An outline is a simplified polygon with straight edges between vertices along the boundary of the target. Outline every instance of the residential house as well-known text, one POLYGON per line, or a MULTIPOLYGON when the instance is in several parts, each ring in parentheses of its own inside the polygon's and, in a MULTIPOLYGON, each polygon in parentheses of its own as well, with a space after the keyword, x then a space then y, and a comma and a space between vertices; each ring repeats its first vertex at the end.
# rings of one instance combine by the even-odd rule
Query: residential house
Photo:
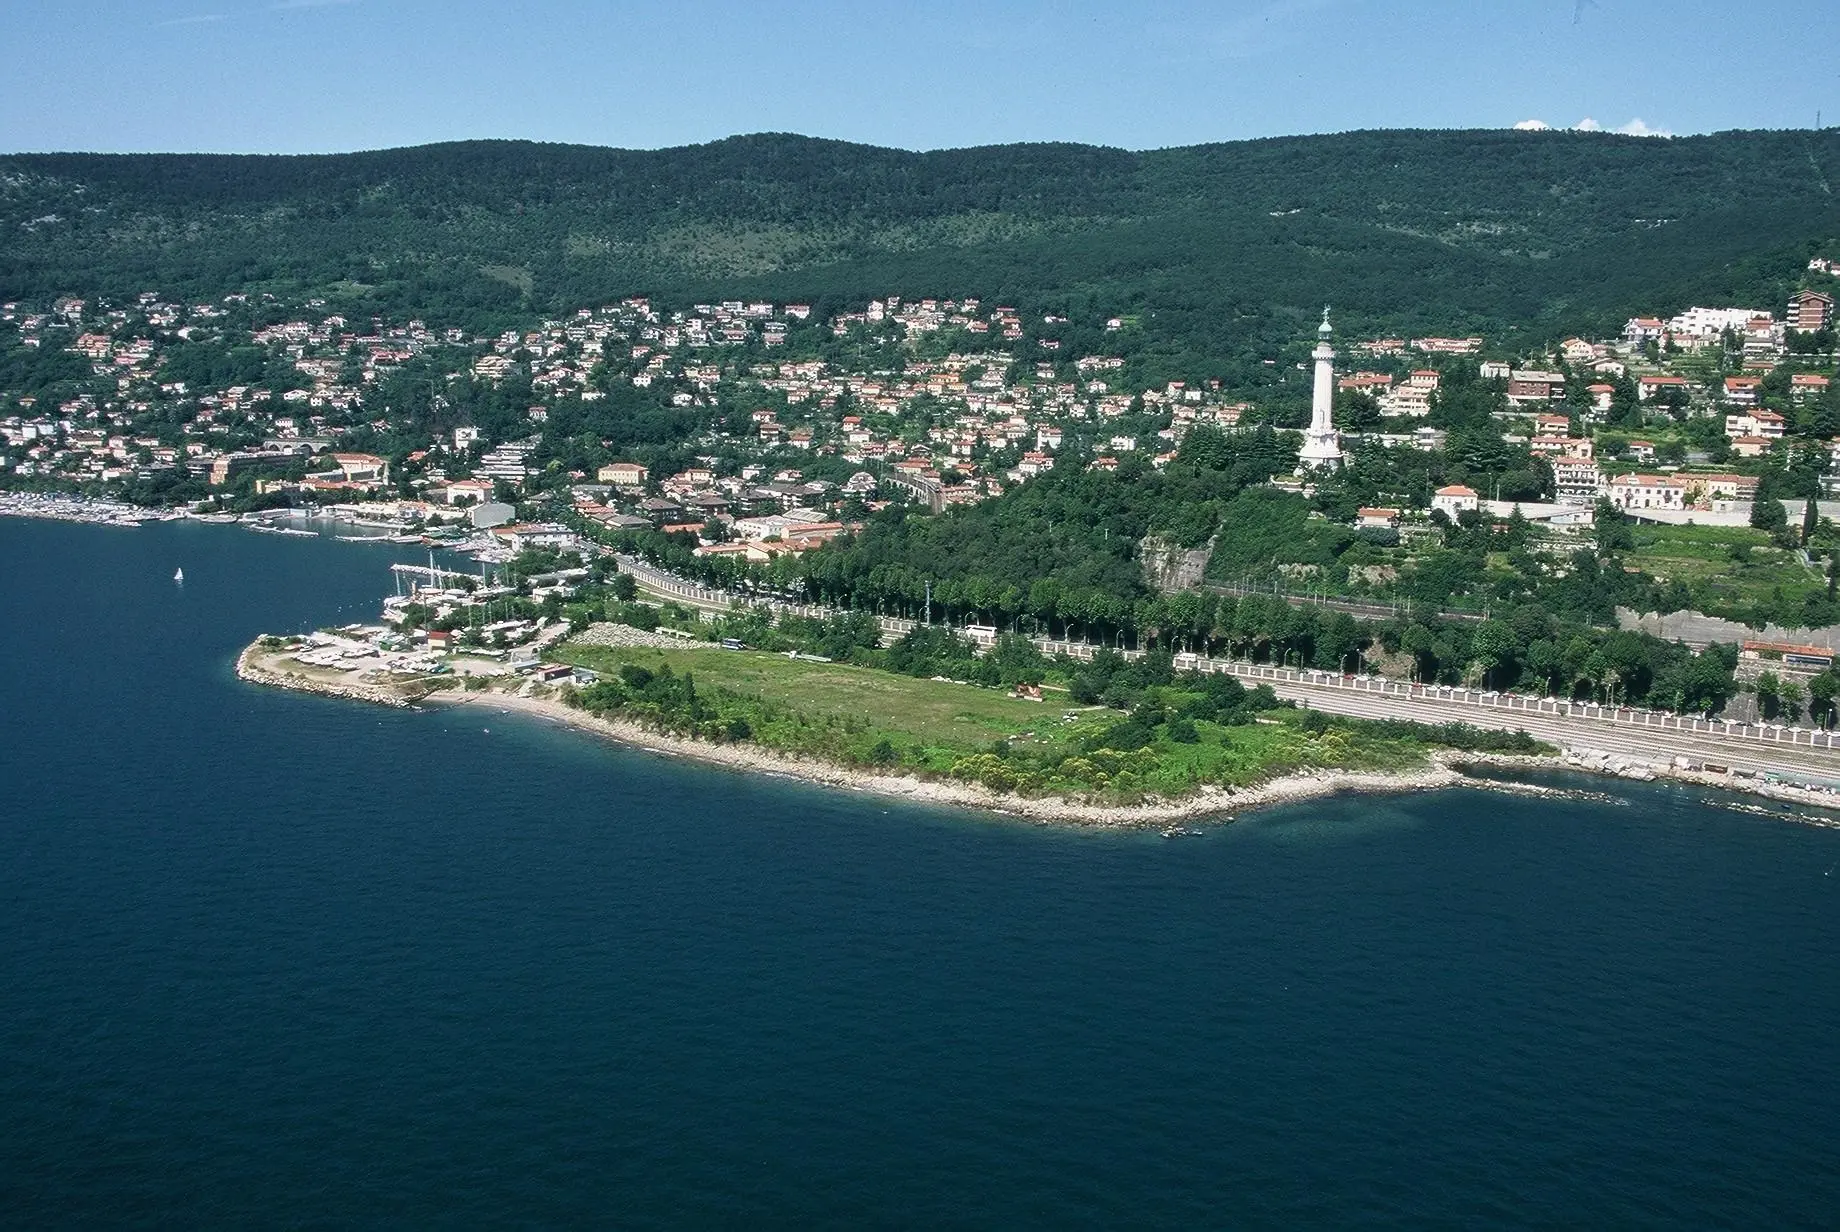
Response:
POLYGON ((1814 332, 1827 327, 1833 319, 1834 298, 1825 293, 1804 289, 1791 296, 1787 306, 1786 325, 1790 328, 1805 332, 1814 332))
POLYGON ((1536 435, 1547 436, 1568 436, 1571 429, 1571 419, 1565 415, 1545 413, 1533 416, 1534 431, 1536 435))
POLYGON ((449 482, 443 487, 439 489, 437 495, 446 505, 453 506, 484 503, 491 499, 494 489, 491 481, 475 479, 463 479, 449 482))
POLYGON ((646 467, 635 462, 616 462, 598 468, 597 473, 598 482, 629 489, 642 488, 647 481, 648 471, 646 467))
POLYGON ((1667 325, 1659 318, 1647 317, 1632 317, 1626 323, 1623 333, 1624 340, 1633 345, 1639 345, 1651 341, 1659 341, 1667 331, 1667 325))
POLYGON ((1029 452, 1024 454, 1017 469, 1022 477, 1032 477, 1053 468, 1054 462, 1052 456, 1038 452, 1029 452))
POLYGON ((1560 504, 1592 505, 1604 492, 1602 472, 1597 462, 1587 457, 1558 457, 1551 464, 1554 477, 1556 499, 1560 504))
POLYGON ((1387 392, 1392 388, 1395 378, 1388 374, 1365 371, 1359 371, 1338 379, 1338 388, 1344 392, 1361 393, 1377 397, 1387 392))
POLYGON ((1756 405, 1762 382, 1761 377, 1733 375, 1725 377, 1723 383, 1724 400, 1730 405, 1750 407, 1756 405))
POLYGON ((1478 494, 1472 489, 1464 485, 1448 485, 1437 490, 1432 499, 1431 503, 1433 511, 1441 511, 1454 522, 1461 512, 1477 510, 1479 503, 1478 494))
POLYGON ((1748 503, 1754 499, 1758 484, 1757 476, 1726 473, 1682 473, 1678 477, 1685 487, 1688 507, 1723 512, 1748 503))
POLYGON ((1681 510, 1685 508, 1685 484, 1678 476, 1631 473, 1613 477, 1608 484, 1608 497, 1618 508, 1626 510, 1681 510))
POLYGON ((1756 437, 1771 441, 1779 439, 1785 434, 1786 426, 1785 416, 1765 409, 1746 412, 1727 414, 1725 418, 1725 431, 1727 436, 1734 440, 1746 437, 1756 437))
POLYGON ((1825 395, 1830 387, 1830 378, 1824 375, 1809 373, 1798 373, 1791 376, 1791 398, 1798 403, 1804 403, 1825 395))
POLYGON ((1507 392, 1510 405, 1521 406, 1550 404, 1563 398, 1565 390, 1563 374, 1537 370, 1516 370, 1510 373, 1507 392))
POLYGON ((1536 435, 1528 443, 1533 454, 1550 458, 1567 456, 1589 459, 1593 454, 1593 442, 1587 438, 1576 438, 1560 435, 1536 435))

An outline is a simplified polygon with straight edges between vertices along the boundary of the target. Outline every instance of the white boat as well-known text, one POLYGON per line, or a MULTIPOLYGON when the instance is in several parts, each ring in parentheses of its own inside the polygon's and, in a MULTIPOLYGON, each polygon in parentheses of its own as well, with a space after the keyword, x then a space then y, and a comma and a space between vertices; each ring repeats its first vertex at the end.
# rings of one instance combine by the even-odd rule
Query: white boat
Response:
POLYGON ((184 579, 183 569, 181 567, 176 569, 173 580, 177 583, 183 583, 184 579))

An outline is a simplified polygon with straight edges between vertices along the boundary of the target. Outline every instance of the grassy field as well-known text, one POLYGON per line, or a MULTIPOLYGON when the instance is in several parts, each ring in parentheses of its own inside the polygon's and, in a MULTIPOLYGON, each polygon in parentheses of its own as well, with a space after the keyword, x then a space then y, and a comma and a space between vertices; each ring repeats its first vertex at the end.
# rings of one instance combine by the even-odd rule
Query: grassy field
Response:
POLYGON ((1794 552, 1772 546, 1768 533, 1745 527, 1672 526, 1640 525, 1633 528, 1636 547, 1628 560, 1663 581, 1681 581, 1691 589, 1698 609, 1714 615, 1759 603, 1798 603, 1808 595, 1825 591, 1825 578, 1805 567, 1794 552))
POLYGON ((787 705, 808 715, 846 722, 862 722, 922 744, 969 750, 985 750, 994 740, 1028 735, 1041 740, 1074 738, 1109 725, 1118 716, 1102 707, 1058 706, 1052 693, 1045 702, 1019 700, 995 690, 947 682, 918 679, 846 664, 813 662, 755 651, 650 649, 563 644, 553 658, 611 675, 624 663, 655 670, 667 663, 679 674, 692 673, 700 688, 713 686, 787 705), (1074 722, 1062 722, 1064 714, 1074 716, 1074 722))
POLYGON ((1307 731, 1301 711, 1275 710, 1258 722, 1231 726, 1197 720, 1195 742, 1172 741, 1164 728, 1149 746, 1124 752, 1094 745, 1126 717, 1114 710, 1074 705, 1051 694, 1045 703, 1015 699, 993 689, 909 677, 852 665, 802 661, 756 651, 588 646, 563 644, 552 657, 616 679, 624 665, 693 677, 697 695, 712 712, 701 731, 721 733, 723 722, 745 720, 748 739, 769 748, 977 781, 1002 791, 1135 798, 1145 794, 1176 797, 1205 784, 1242 786, 1310 768, 1395 769, 1422 765, 1427 749, 1416 741, 1384 739, 1339 729, 1307 731))

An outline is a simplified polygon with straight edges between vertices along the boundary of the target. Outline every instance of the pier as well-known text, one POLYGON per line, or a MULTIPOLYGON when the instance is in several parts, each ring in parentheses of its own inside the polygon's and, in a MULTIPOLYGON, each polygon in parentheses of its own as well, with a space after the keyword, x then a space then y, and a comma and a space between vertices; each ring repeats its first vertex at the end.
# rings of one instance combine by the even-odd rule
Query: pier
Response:
POLYGON ((462 579, 484 585, 488 582, 483 570, 479 575, 453 570, 442 569, 432 565, 420 565, 397 563, 391 565, 392 572, 396 575, 398 594, 402 593, 401 582, 404 575, 418 580, 425 579, 428 586, 438 589, 447 589, 447 579, 462 579))

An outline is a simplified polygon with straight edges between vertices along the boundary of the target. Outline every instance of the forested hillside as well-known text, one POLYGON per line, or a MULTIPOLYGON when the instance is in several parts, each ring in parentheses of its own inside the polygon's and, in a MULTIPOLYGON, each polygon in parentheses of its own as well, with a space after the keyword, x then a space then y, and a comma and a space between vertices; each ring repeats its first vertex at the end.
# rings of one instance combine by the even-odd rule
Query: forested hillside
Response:
POLYGON ((247 289, 322 294, 342 308, 404 311, 475 326, 629 294, 807 299, 824 308, 880 294, 977 296, 1043 310, 1140 314, 1147 333, 1175 351, 1201 355, 1255 335, 1280 336, 1328 300, 1347 329, 1579 329, 1640 307, 1661 311, 1706 298, 1774 300, 1814 243, 1840 234, 1829 178, 1840 171, 1840 133, 1728 133, 1661 141, 1599 133, 1407 131, 1273 139, 1146 152, 1051 144, 914 153, 783 135, 746 136, 688 148, 636 151, 514 142, 471 142, 333 156, 11 155, 0 159, 0 292, 11 298, 153 289, 194 298, 247 289))

